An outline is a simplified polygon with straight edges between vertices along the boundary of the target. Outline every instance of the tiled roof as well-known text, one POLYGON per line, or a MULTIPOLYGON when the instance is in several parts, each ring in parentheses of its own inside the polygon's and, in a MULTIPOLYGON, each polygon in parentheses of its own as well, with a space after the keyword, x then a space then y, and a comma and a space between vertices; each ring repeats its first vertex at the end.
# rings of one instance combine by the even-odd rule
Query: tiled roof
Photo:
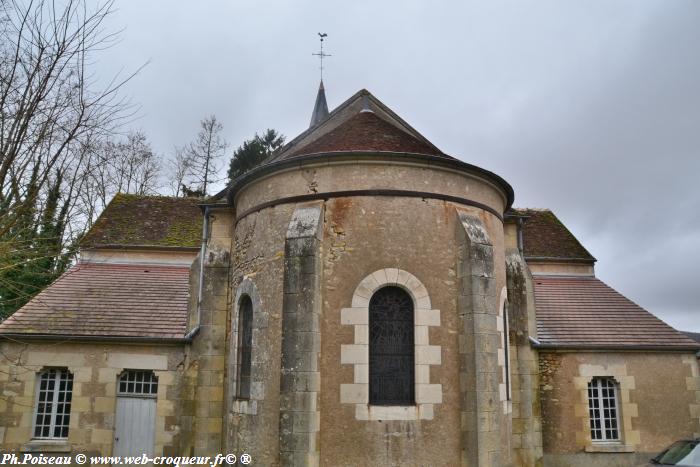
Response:
POLYGON ((371 152, 390 152, 423 154, 436 156, 442 158, 452 159, 433 146, 411 135, 379 117, 372 111, 359 112, 336 128, 318 139, 298 150, 283 156, 282 160, 310 154, 346 151, 371 152))
POLYGON ((685 335, 697 342, 700 343, 700 333, 690 332, 684 332, 685 335))
POLYGON ((189 267, 163 266, 123 265, 100 263, 80 263, 68 271, 9 318, 0 324, 0 334, 34 334, 64 336, 99 336, 157 338, 183 338, 186 330, 189 282, 189 267))
POLYGON ((595 261, 595 259, 558 218, 549 209, 511 209, 508 213, 528 217, 523 226, 523 243, 524 255, 526 259, 557 259, 595 261))
POLYGON ((700 349, 700 345, 654 316, 595 277, 572 277, 534 276, 538 340, 541 344, 559 347, 628 348, 693 348, 700 349))
POLYGON ((180 198, 160 196, 143 196, 128 194, 117 194, 108 205, 81 242, 81 247, 120 246, 186 247, 196 248, 201 244, 202 226, 202 214, 198 206, 203 200, 196 198, 180 198))

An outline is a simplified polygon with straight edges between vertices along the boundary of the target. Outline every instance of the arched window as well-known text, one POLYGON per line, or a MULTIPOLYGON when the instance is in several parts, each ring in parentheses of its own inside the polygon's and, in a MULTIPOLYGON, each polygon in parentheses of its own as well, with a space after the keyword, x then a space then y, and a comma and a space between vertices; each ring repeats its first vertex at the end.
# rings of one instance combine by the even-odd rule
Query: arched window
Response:
POLYGON ((369 308, 369 403, 376 405, 411 405, 415 403, 414 370, 414 307, 412 297, 400 287, 388 286, 378 290, 370 299, 369 308))
POLYGON ((588 395, 591 438, 593 442, 607 442, 620 440, 619 426, 619 415, 617 391, 617 386, 613 378, 605 377, 595 377, 588 384, 588 395))
POLYGON ((239 302, 238 326, 237 331, 238 336, 237 349, 236 396, 239 399, 250 399, 250 393, 251 384, 252 330, 253 306, 251 298, 247 295, 243 295, 239 302))
POLYGON ((505 370, 506 399, 509 401, 512 400, 510 374, 510 367, 509 330, 508 303, 506 300, 503 305, 503 311, 502 315, 503 323, 503 341, 505 362, 504 360, 505 370))

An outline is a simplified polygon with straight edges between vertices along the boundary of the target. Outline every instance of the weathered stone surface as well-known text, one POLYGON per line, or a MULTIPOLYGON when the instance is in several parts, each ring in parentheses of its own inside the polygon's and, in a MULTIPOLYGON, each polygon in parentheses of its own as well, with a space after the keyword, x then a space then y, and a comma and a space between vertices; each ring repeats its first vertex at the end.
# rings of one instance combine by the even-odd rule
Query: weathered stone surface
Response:
POLYGON ((308 458, 316 458, 318 453, 317 433, 320 417, 317 402, 320 384, 310 383, 317 378, 320 382, 319 365, 320 339, 320 296, 319 278, 321 262, 319 257, 322 228, 323 206, 319 203, 298 207, 294 212, 286 233, 283 290, 282 335, 279 433, 280 465, 298 466, 307 465, 308 458), (298 384, 305 379, 308 384, 298 384))
POLYGON ((460 338, 463 344, 461 354, 461 379, 460 390, 462 421, 462 465, 475 466, 499 465, 501 461, 501 446, 492 440, 502 437, 500 417, 493 414, 498 408, 500 375, 495 341, 500 343, 497 327, 497 303, 493 248, 485 227, 480 219, 459 210, 455 212, 457 219, 457 240, 460 245, 456 268, 460 286, 458 305, 458 313, 461 318, 460 338))

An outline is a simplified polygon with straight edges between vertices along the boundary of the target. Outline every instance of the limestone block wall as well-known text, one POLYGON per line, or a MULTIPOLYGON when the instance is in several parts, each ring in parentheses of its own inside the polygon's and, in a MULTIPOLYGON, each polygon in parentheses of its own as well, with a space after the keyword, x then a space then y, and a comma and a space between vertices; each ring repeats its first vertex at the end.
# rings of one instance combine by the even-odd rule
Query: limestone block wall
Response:
MULTIPOLYGON (((323 307, 322 313, 320 465, 459 465, 461 461, 463 419, 461 415, 460 368, 460 335, 462 328, 458 305, 460 286, 457 267, 459 250, 455 205, 428 199, 355 197, 330 199, 325 204, 322 287, 323 307), (416 334, 416 369, 416 381, 420 380, 426 391, 416 390, 416 407, 375 407, 367 404, 366 389, 367 346, 365 333, 368 295, 379 286, 392 284, 402 286, 414 299, 416 334)), ((505 284, 502 224, 496 217, 477 209, 466 208, 468 213, 479 219, 493 241, 493 282, 502 288, 505 284)), ((496 335, 491 364, 496 375, 498 339, 496 335)), ((500 437, 496 428, 490 450, 499 451, 500 437)), ((494 381, 494 410, 501 408, 498 397, 498 381, 494 381)), ((494 303, 492 327, 496 333, 496 307, 494 303)), ((477 416, 465 422, 476 429, 477 416)))
POLYGON ((229 314, 232 295, 230 279, 231 267, 231 246, 233 242, 233 213, 229 208, 224 207, 211 210, 209 216, 209 234, 203 256, 201 252, 191 270, 191 294, 189 328, 198 330, 188 348, 189 369, 188 376, 194 380, 194 421, 193 426, 194 436, 192 450, 196 455, 215 455, 223 450, 226 365, 226 344, 229 314), (203 280, 201 298, 199 294, 199 280, 201 272, 203 280))
MULTIPOLYGON (((490 460, 506 466, 511 460, 509 434, 501 428, 509 426, 510 414, 503 413, 500 386, 504 382, 497 355, 504 353, 497 324, 497 295, 505 286, 505 260, 502 221, 499 217, 507 201, 502 189, 480 176, 422 164, 406 158, 378 156, 372 163, 345 158, 301 164, 260 177, 234 194, 236 217, 231 255, 231 287, 234 296, 243 282, 253 284, 267 317, 265 329, 254 329, 253 376, 261 388, 253 403, 233 400, 231 388, 236 384, 228 378, 225 446, 247 449, 263 465, 315 465, 314 451, 320 465, 458 465, 462 462, 463 430, 489 426, 481 447, 473 445, 467 450, 484 449, 483 466, 490 460), (365 308, 368 291, 359 284, 381 270, 386 280, 374 285, 396 284, 414 292, 414 304, 429 297, 430 307, 413 306, 421 311, 414 338, 422 350, 416 352, 417 405, 412 410, 400 407, 375 408, 366 404, 367 322, 355 322, 347 309, 365 308), (471 417, 461 417, 464 392, 459 383, 463 368, 461 351, 466 345, 460 313, 472 313, 473 304, 458 306, 462 291, 458 264, 463 238, 458 236, 456 206, 478 221, 490 239, 490 287, 482 292, 479 310, 488 311, 480 322, 492 344, 479 358, 481 374, 475 371, 460 380, 478 380, 494 398, 484 397, 483 412, 473 411, 471 417), (286 234, 300 206, 299 195, 311 197, 322 207, 321 233, 307 252, 297 255, 300 245, 286 234), (300 301, 292 280, 297 269, 308 274, 310 296, 300 301), (484 208, 407 194, 423 191, 468 199, 484 208), (300 330, 292 314, 315 307, 304 322, 311 326, 300 330), (404 196, 360 194, 361 190, 403 190, 404 196), (320 328, 320 353, 316 349, 314 319, 320 328), (340 191, 355 192, 349 197, 323 194, 340 191), (416 288, 400 280, 415 277, 416 288)), ((230 302, 227 373, 235 372, 231 348, 235 341, 235 304, 230 302)))
POLYGON ((280 409, 282 321, 286 234, 295 209, 295 205, 283 205, 248 216, 236 224, 231 261, 231 287, 234 296, 229 308, 227 347, 229 352, 226 365, 227 379, 224 446, 227 452, 248 452, 259 465, 279 465, 280 451, 280 409), (253 300, 253 337, 251 397, 249 401, 238 401, 235 397, 235 358, 237 310, 236 303, 242 293, 248 293, 253 300))
POLYGON ((125 369, 153 370, 158 378, 155 432, 155 455, 166 455, 179 452, 190 435, 191 421, 187 408, 190 403, 184 381, 186 362, 184 345, 127 345, 96 343, 79 343, 64 341, 39 343, 35 341, 26 344, 4 341, 0 345, 0 452, 48 452, 85 453, 111 455, 113 447, 118 376, 125 369), (32 440, 33 419, 36 408, 36 386, 39 372, 48 367, 66 367, 73 375, 73 391, 69 435, 66 442, 55 443, 50 447, 38 440, 32 440))
POLYGON ((297 205, 285 235, 285 267, 284 272, 280 400, 280 464, 288 466, 316 466, 319 462, 319 449, 318 434, 320 423, 320 413, 318 405, 318 397, 321 386, 321 377, 319 366, 319 353, 321 349, 320 319, 321 315, 320 275, 321 271, 320 247, 322 236, 323 203, 317 202, 311 204, 297 205))
POLYGON ((459 290, 457 300, 458 314, 460 318, 460 412, 462 420, 461 427, 461 465, 489 466, 494 465, 506 465, 510 463, 510 425, 504 368, 505 346, 504 326, 499 320, 505 298, 500 291, 505 289, 504 285, 497 286, 493 244, 489 234, 480 218, 467 211, 457 210, 457 240, 459 251, 457 261, 457 278, 459 282, 459 290))
POLYGON ((540 352, 540 391, 543 425, 543 442, 545 465, 630 465, 647 460, 676 440, 695 436, 700 429, 697 410, 699 380, 696 368, 687 363, 693 358, 692 353, 668 352, 561 352, 540 352), (618 386, 622 442, 607 447, 593 444, 590 437, 587 392, 587 384, 594 377, 612 377, 618 386))
POLYGON ((507 251, 506 263, 510 340, 511 351, 510 356, 512 407, 512 436, 513 464, 520 466, 541 466, 543 462, 541 415, 539 392, 539 362, 537 352, 530 344, 529 337, 537 337, 532 277, 525 262, 516 247, 507 251))

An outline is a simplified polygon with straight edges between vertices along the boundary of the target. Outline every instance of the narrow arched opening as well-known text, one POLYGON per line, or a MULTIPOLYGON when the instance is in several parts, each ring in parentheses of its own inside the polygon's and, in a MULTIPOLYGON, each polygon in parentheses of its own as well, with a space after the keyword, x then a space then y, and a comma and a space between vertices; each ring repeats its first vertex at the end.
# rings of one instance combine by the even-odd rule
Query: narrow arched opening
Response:
POLYGON ((369 308, 369 403, 375 405, 415 405, 415 358, 414 335, 414 304, 411 296, 402 288, 394 286, 387 286, 376 291, 370 299, 369 308))

